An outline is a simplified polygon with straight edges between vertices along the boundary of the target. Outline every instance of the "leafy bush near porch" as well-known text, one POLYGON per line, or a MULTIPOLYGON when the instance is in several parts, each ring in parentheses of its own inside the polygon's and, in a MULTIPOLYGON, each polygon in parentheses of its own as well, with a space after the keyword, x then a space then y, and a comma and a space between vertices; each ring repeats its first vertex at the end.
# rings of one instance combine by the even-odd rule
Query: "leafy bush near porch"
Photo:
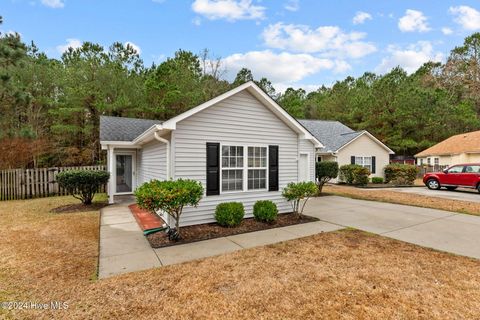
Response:
POLYGON ((259 200, 254 204, 253 209, 253 213, 255 220, 270 223, 274 222, 277 218, 278 214, 278 210, 276 204, 269 200, 259 200))
POLYGON ((319 193, 321 193, 323 188, 324 184, 332 179, 336 178, 338 175, 339 167, 337 162, 333 161, 323 161, 321 162, 317 162, 316 165, 316 172, 317 184, 319 193))
POLYGON ((315 182, 301 182, 297 183, 291 182, 282 190, 282 195, 287 201, 291 202, 293 213, 299 217, 301 217, 306 203, 310 197, 316 196, 318 191, 315 182))
POLYGON ((390 164, 386 166, 384 170, 386 183, 392 183, 398 185, 413 185, 415 180, 418 173, 418 169, 416 166, 412 165, 393 163, 395 164, 390 164))
POLYGON ((339 178, 341 182, 352 185, 364 185, 368 184, 370 172, 367 168, 356 164, 351 164, 347 165, 340 166, 340 170, 339 178))
POLYGON ((152 180, 143 184, 136 189, 135 193, 137 204, 142 208, 154 213, 160 209, 170 215, 175 221, 175 226, 179 237, 181 236, 180 229, 180 219, 184 206, 197 206, 203 195, 203 188, 200 182, 188 179, 180 179, 176 180, 168 180, 162 181, 156 180, 152 180))
POLYGON ((242 203, 238 202, 228 202, 226 203, 221 203, 216 206, 215 214, 215 218, 218 224, 222 226, 231 227, 239 226, 244 217, 244 207, 242 203))
POLYGON ((109 172, 105 171, 79 170, 72 170, 68 171, 64 171, 57 174, 56 179, 60 187, 65 189, 75 198, 80 200, 84 205, 90 205, 96 192, 98 192, 100 187, 108 182, 110 176, 109 172))
POLYGON ((373 184, 382 184, 384 183, 384 179, 381 177, 372 177, 372 179, 371 179, 373 184))

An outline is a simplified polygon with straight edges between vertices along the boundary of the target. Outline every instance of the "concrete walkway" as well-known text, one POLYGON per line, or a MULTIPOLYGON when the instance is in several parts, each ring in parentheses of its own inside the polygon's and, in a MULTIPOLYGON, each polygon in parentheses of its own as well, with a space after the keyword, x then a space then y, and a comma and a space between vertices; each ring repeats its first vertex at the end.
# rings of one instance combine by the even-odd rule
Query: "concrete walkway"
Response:
POLYGON ((142 232, 126 204, 104 207, 101 212, 99 274, 99 279, 119 274, 179 263, 222 254, 242 249, 265 245, 312 235, 317 233, 337 230, 343 227, 321 221, 272 229, 248 233, 162 248, 152 249, 142 232))
POLYGON ((307 236, 322 232, 334 231, 346 227, 351 227, 411 243, 457 254, 480 259, 480 217, 438 210, 401 205, 352 199, 334 196, 328 196, 311 199, 305 209, 304 213, 318 218, 323 221, 266 230, 157 249, 152 249, 142 233, 126 204, 111 206, 102 209, 101 216, 99 274, 101 278, 123 273, 148 269, 226 253, 246 248, 270 244, 307 236))
POLYGON ((412 188, 401 188, 371 189, 364 189, 367 190, 386 190, 406 193, 410 193, 432 197, 442 198, 455 200, 475 202, 480 202, 480 194, 477 190, 473 189, 469 189, 461 188, 451 191, 445 189, 435 190, 431 190, 426 187, 414 187, 412 188))
POLYGON ((370 201, 360 200, 334 196, 321 197, 310 200, 305 209, 304 213, 334 224, 351 227, 411 243, 448 252, 480 259, 480 217, 432 209, 370 201))

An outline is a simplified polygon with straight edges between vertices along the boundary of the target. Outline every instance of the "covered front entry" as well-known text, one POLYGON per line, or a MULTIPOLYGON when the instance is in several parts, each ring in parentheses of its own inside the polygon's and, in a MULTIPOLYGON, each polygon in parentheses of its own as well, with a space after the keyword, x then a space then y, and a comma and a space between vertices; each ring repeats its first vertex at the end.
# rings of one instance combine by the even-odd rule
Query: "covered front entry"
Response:
POLYGON ((130 149, 114 148, 110 147, 108 150, 107 164, 108 170, 111 174, 108 187, 109 203, 113 203, 114 196, 119 195, 125 195, 132 194, 136 188, 137 178, 136 166, 137 150, 135 149, 130 149))

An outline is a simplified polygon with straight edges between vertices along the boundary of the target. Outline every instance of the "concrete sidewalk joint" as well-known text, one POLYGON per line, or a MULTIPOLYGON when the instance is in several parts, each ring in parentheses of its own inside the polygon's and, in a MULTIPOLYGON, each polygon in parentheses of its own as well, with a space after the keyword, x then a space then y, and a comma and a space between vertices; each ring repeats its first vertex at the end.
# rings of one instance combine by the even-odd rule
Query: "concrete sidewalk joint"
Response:
POLYGON ((318 233, 342 229, 342 226, 320 221, 241 234, 161 248, 152 249, 127 206, 109 206, 101 210, 99 278, 104 278, 119 274, 186 262, 197 259, 224 254, 242 249, 265 245, 308 236, 318 233))

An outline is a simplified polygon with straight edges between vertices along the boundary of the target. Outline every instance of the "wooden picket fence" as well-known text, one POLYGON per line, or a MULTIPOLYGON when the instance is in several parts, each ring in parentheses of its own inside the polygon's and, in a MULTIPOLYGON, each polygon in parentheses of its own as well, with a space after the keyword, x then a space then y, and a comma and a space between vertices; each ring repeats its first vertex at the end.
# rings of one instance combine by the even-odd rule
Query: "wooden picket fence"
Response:
MULTIPOLYGON (((0 201, 5 200, 10 200, 36 198, 52 196, 67 195, 67 191, 63 188, 60 187, 56 181, 56 176, 59 172, 71 170, 106 170, 106 165, 98 165, 96 166, 59 167, 45 168, 23 169, 16 169, 0 170, 0 201)), ((106 192, 106 185, 101 187, 100 192, 106 192)))

